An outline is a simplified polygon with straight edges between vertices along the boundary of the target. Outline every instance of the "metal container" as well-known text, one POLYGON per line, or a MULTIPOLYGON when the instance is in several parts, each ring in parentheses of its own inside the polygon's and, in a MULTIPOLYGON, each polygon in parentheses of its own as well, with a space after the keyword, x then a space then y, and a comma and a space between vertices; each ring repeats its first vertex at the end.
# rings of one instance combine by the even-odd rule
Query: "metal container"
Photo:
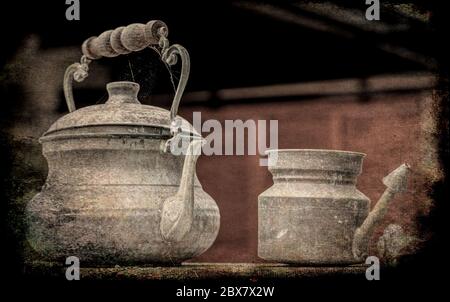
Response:
POLYGON ((259 196, 259 206, 258 215, 259 221, 258 256, 266 260, 287 263, 314 265, 328 265, 360 263, 366 254, 368 241, 376 223, 382 219, 388 203, 395 193, 405 190, 408 167, 404 164, 382 180, 388 188, 369 215, 370 200, 356 188, 356 180, 361 171, 364 153, 328 150, 285 149, 268 151, 269 161, 269 169, 273 176, 274 184, 259 196))
MULTIPOLYGON (((64 82, 65 93, 70 113, 57 120, 40 139, 49 170, 47 180, 41 191, 29 203, 27 209, 29 223, 28 242, 45 259, 59 261, 69 256, 77 256, 82 263, 92 265, 150 263, 177 264, 202 253, 212 245, 218 233, 220 220, 219 210, 213 199, 203 190, 195 172, 196 163, 203 140, 187 122, 176 115, 180 98, 189 72, 189 58, 185 49, 178 44, 171 48, 164 42, 161 51, 163 59, 169 64, 175 64, 174 55, 180 55, 182 61, 182 76, 171 110, 141 104, 137 98, 139 85, 132 82, 114 82, 107 85, 109 100, 104 104, 94 105, 75 110, 71 85, 72 79, 81 80, 87 76, 87 65, 94 56, 96 50, 105 48, 101 41, 94 40, 94 47, 88 51, 84 48, 82 62, 71 65, 67 70, 64 82), (172 154, 181 140, 189 142, 179 156, 172 154)), ((161 30, 161 23, 149 22, 145 28, 150 32, 158 32, 162 41, 166 41, 166 31, 161 30)), ((159 43, 156 39, 150 40, 145 34, 148 44, 159 43)), ((131 41, 140 40, 139 35, 134 34, 131 41)), ((128 36, 122 34, 121 39, 125 41, 128 36)), ((109 39, 114 36, 109 30, 109 39)), ((127 27, 121 29, 125 34, 127 27)))

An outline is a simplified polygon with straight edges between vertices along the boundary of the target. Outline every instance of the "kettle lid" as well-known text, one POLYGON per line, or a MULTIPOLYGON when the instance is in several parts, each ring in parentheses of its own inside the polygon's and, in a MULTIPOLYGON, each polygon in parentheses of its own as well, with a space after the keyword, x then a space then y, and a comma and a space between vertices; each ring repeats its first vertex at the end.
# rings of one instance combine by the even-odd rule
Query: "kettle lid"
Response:
MULTIPOLYGON (((88 134, 94 134, 98 136, 107 135, 144 136, 157 138, 166 137, 170 137, 170 128, 171 120, 169 111, 159 107, 141 104, 137 97, 140 87, 137 83, 126 81, 114 82, 106 84, 109 97, 105 104, 100 104, 88 106, 74 111, 58 119, 41 138, 41 142, 52 139, 84 136, 88 134)), ((182 132, 197 136, 201 136, 195 130, 190 123, 181 118, 182 122, 182 132)))

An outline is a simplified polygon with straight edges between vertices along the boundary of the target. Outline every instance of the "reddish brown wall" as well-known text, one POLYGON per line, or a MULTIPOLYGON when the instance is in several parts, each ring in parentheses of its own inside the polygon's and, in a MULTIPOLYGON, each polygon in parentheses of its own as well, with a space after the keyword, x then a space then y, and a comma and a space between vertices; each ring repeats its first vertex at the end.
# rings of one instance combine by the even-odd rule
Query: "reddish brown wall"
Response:
MULTIPOLYGON (((417 217, 424 214, 428 207, 418 163, 423 157, 421 146, 425 143, 421 135, 423 112, 429 94, 405 94, 374 97, 369 100, 362 101, 355 97, 338 97, 306 101, 283 101, 252 104, 232 104, 213 109, 200 106, 182 108, 180 114, 192 122, 192 111, 202 111, 202 120, 215 119, 221 121, 223 127, 225 119, 267 119, 277 119, 279 123, 279 148, 316 148, 358 151, 366 153, 362 174, 358 180, 358 186, 374 203, 385 188, 380 179, 405 161, 412 165, 413 173, 409 192, 394 202, 382 226, 378 229, 373 241, 381 234, 383 227, 391 223, 397 223, 405 227, 408 233, 418 236, 417 223, 417 217)), ((257 196, 271 185, 271 176, 266 167, 258 166, 259 156, 201 156, 198 167, 198 175, 205 190, 218 202, 221 212, 221 227, 219 235, 213 247, 195 261, 228 262, 250 262, 259 261, 257 254, 257 196)))

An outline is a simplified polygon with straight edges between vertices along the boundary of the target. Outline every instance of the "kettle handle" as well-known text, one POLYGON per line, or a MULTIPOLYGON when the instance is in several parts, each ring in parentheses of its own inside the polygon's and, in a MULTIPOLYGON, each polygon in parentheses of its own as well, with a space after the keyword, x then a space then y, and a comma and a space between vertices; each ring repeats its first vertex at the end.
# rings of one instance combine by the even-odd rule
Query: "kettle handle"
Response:
POLYGON ((135 23, 126 26, 122 26, 112 30, 108 30, 102 33, 98 36, 94 36, 89 38, 84 41, 81 48, 84 56, 91 60, 99 59, 103 57, 114 57, 132 52, 136 52, 144 49, 147 47, 155 46, 159 45, 161 37, 168 37, 168 29, 166 24, 159 20, 153 20, 145 24, 135 23))
POLYGON ((108 30, 104 32, 97 37, 91 37, 85 40, 82 45, 82 55, 80 63, 71 64, 66 70, 64 75, 63 86, 64 94, 69 112, 76 110, 72 88, 73 80, 80 82, 84 80, 88 75, 90 61, 106 57, 113 57, 123 54, 127 54, 133 51, 139 51, 149 47, 157 51, 164 63, 171 66, 177 64, 177 54, 181 59, 181 73, 177 89, 172 104, 170 112, 171 128, 176 128, 176 118, 180 101, 188 80, 190 69, 190 61, 189 54, 185 48, 178 44, 169 45, 169 40, 167 39, 168 31, 166 24, 158 20, 154 20, 144 24, 135 23, 127 26, 122 26, 112 30, 108 30))

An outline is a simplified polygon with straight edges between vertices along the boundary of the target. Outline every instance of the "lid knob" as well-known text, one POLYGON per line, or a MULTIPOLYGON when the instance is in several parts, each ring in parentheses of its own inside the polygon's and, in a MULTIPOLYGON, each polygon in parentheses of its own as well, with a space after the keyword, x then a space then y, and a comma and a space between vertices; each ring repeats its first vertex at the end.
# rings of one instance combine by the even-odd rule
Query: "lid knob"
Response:
POLYGON ((114 104, 131 103, 140 104, 140 103, 137 97, 140 88, 139 84, 133 82, 125 81, 119 81, 117 82, 112 82, 107 84, 106 86, 108 93, 109 97, 106 103, 110 104, 114 104))

